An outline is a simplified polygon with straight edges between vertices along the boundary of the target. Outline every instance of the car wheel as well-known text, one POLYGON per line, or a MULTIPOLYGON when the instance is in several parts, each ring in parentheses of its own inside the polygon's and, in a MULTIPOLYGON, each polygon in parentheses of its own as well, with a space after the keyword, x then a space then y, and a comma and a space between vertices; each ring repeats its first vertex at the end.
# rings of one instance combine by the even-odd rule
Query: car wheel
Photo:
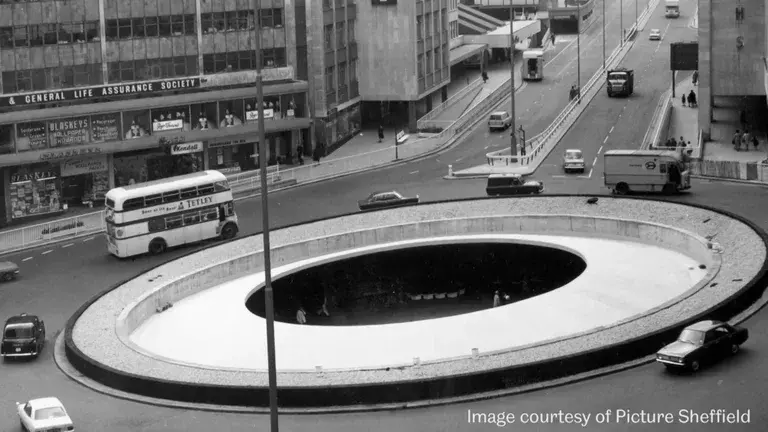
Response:
POLYGON ((731 348, 731 352, 732 354, 736 354, 739 352, 740 348, 741 347, 737 344, 732 344, 731 348))
POLYGON ((671 195, 675 193, 676 189, 674 184, 670 183, 666 183, 663 187, 662 189, 662 193, 666 195, 671 195))
POLYGON ((617 194, 622 195, 626 195, 629 191, 629 187, 626 183, 622 182, 617 184, 615 190, 617 194))
POLYGON ((9 273, 4 273, 0 278, 0 280, 5 281, 9 281, 13 280, 13 274, 9 273))
POLYGON ((155 239, 150 242, 149 249, 149 253, 153 255, 158 255, 163 253, 167 249, 167 245, 165 241, 162 239, 155 239))
POLYGON ((238 231, 237 226, 233 223, 230 222, 225 225, 222 229, 221 233, 221 237, 223 240, 227 240, 231 239, 235 237, 238 231))
POLYGON ((690 366, 690 370, 694 372, 698 371, 700 368, 700 364, 699 362, 694 360, 694 361, 691 362, 690 366))

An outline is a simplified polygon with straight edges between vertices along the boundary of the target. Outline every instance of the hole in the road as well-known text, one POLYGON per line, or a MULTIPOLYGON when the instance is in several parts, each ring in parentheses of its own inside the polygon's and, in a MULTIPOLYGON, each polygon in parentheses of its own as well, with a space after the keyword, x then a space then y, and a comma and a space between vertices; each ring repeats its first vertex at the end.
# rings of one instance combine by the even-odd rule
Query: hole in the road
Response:
MULTIPOLYGON (((565 285, 580 275, 587 268, 584 260, 575 254, 556 248, 513 243, 465 243, 461 244, 423 246, 365 255, 324 264, 281 277, 273 282, 275 320, 295 324, 299 308, 306 310, 307 324, 336 326, 369 325, 418 321, 474 312, 494 306, 494 291, 499 291, 502 301, 508 304, 547 292, 565 285), (320 314, 325 300, 330 317, 320 314)), ((264 317, 264 289, 255 292, 246 300, 246 307, 254 314, 264 317)))

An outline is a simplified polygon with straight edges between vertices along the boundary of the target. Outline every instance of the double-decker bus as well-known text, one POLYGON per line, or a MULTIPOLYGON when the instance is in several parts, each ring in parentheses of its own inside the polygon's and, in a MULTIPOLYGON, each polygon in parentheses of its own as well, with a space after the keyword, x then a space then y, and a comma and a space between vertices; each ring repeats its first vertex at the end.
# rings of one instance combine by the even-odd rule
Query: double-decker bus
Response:
POLYGON ((111 189, 106 195, 106 230, 109 252, 118 257, 127 257, 146 253, 155 254, 163 253, 167 248, 218 237, 225 240, 233 238, 238 233, 238 220, 235 213, 233 196, 225 176, 217 171, 205 171, 196 173, 111 189))

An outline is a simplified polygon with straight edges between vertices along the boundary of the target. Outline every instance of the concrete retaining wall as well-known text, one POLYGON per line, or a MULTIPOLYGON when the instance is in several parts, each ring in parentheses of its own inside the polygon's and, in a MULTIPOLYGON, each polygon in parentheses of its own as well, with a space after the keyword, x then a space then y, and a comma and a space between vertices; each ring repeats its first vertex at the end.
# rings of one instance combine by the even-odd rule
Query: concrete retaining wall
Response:
MULTIPOLYGON (((677 228, 637 221, 567 215, 532 215, 528 216, 506 216, 436 220, 352 232, 279 247, 272 250, 272 263, 274 267, 310 258, 363 247, 406 240, 461 234, 515 233, 536 234, 586 235, 621 239, 657 245, 688 255, 715 272, 719 266, 719 257, 708 248, 706 239, 677 228)), ((164 305, 174 303, 204 290, 263 270, 263 251, 241 256, 225 263, 220 263, 177 277, 147 293, 124 309, 117 320, 117 333, 126 345, 139 350, 130 340, 130 334, 164 305)), ((710 274, 707 281, 714 275, 710 274)))

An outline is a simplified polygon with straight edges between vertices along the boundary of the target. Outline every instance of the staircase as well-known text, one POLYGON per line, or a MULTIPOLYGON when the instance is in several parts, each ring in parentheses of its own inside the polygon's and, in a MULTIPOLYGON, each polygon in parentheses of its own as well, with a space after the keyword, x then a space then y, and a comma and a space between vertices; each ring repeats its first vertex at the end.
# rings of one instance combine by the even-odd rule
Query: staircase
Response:
POLYGON ((479 34, 483 34, 496 29, 504 25, 504 22, 480 11, 462 4, 458 4, 459 20, 459 24, 469 30, 476 32, 479 34))

